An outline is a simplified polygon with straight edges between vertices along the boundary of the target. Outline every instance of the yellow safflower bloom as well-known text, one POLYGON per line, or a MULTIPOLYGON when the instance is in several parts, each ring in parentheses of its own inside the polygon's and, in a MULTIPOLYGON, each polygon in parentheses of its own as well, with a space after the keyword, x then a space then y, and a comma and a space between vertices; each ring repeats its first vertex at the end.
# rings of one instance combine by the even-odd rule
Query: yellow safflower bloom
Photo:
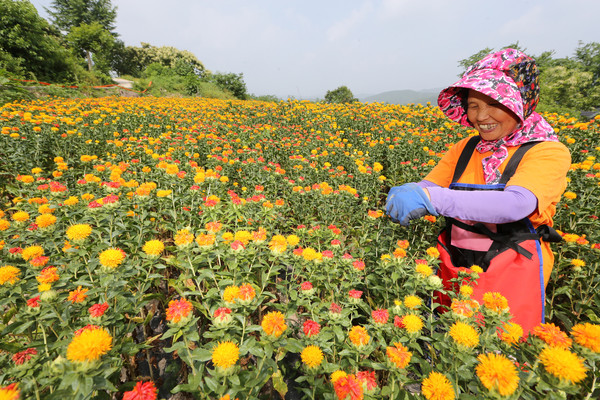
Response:
POLYGON ((234 343, 230 341, 224 341, 226 342, 221 342, 213 349, 212 354, 212 361, 215 366, 220 368, 227 369, 235 365, 239 358, 239 347, 234 343))
POLYGON ((85 329, 84 331, 75 336, 67 348, 67 359, 74 362, 94 361, 99 360, 101 356, 107 353, 112 347, 112 337, 106 329, 97 327, 95 328, 85 329))

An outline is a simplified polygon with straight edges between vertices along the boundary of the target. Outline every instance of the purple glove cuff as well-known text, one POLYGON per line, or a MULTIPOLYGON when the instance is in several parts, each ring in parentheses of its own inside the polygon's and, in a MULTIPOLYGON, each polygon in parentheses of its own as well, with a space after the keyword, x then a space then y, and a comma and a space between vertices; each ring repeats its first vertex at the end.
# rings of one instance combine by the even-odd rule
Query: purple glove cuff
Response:
POLYGON ((531 214, 537 208, 537 198, 531 191, 519 186, 509 186, 503 191, 488 191, 484 190, 466 191, 453 190, 441 187, 431 182, 425 180, 417 183, 422 188, 426 188, 430 195, 432 204, 439 214, 453 218, 465 220, 492 223, 505 223, 517 221, 531 214))

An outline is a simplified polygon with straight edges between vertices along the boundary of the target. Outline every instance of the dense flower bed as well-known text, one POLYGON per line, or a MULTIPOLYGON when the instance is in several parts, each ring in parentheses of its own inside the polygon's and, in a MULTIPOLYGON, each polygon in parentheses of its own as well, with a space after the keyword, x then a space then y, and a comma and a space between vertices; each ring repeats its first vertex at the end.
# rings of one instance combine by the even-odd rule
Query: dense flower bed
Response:
POLYGON ((314 399, 411 398, 595 398, 599 397, 600 324, 598 319, 600 234, 597 200, 600 195, 600 164, 596 160, 600 119, 581 124, 568 116, 546 115, 574 157, 568 187, 554 220, 565 240, 556 246, 556 264, 547 292, 546 321, 525 338, 519 325, 510 323, 510 306, 499 293, 487 293, 482 305, 469 297, 480 271, 475 267, 462 272, 450 311, 444 313, 434 299, 442 284, 435 274, 438 254, 434 242, 443 221, 430 216, 404 227, 393 224, 382 212, 388 187, 422 178, 456 140, 474 133, 446 120, 437 107, 370 104, 330 105, 293 101, 275 103, 153 98, 106 98, 79 100, 60 99, 5 105, 0 111, 0 180, 3 197, 0 214, 0 399, 168 398, 179 391, 194 398, 221 399, 283 398, 287 393, 314 399))

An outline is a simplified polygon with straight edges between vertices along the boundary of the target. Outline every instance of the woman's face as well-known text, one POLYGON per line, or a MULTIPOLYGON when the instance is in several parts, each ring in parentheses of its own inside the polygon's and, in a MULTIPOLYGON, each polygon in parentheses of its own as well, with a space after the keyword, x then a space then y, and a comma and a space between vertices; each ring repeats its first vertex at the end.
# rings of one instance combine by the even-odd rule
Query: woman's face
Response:
POLYGON ((505 106, 488 96, 473 90, 469 90, 467 102, 467 116, 469 120, 484 140, 491 141, 503 138, 511 133, 516 129, 520 122, 519 118, 505 106))

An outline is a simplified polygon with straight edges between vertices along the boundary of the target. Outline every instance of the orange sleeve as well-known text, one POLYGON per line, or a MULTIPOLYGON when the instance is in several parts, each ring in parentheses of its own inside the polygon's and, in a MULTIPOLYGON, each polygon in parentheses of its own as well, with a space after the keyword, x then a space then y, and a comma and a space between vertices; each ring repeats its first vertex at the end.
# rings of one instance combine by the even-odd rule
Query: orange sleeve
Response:
POLYGON ((460 155, 470 137, 468 137, 454 144, 440 160, 437 164, 427 175, 424 179, 443 187, 448 187, 452 181, 453 174, 460 155))
POLYGON ((544 142, 532 147, 525 154, 512 178, 508 181, 507 186, 520 186, 529 190, 537 197, 538 203, 537 210, 539 214, 543 214, 549 207, 555 205, 560 199, 562 194, 566 188, 567 183, 566 176, 571 164, 571 158, 570 153, 566 146, 559 142, 544 142))

